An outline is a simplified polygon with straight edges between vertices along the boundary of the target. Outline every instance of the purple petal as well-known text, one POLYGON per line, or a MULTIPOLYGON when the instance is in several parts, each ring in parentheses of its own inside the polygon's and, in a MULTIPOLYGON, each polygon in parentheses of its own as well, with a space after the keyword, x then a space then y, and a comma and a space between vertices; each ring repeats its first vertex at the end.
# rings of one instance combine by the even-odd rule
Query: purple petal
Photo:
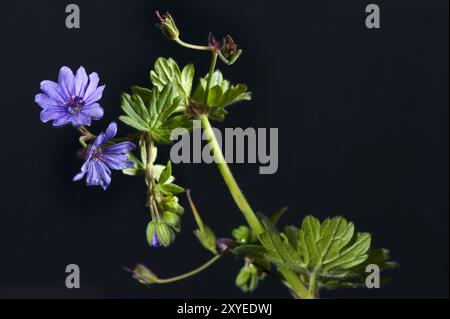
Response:
POLYGON ((41 111, 40 116, 41 121, 45 123, 51 120, 55 120, 65 116, 69 114, 68 113, 63 107, 51 107, 53 108, 43 109, 45 110, 41 111))
POLYGON ((104 111, 102 107, 97 103, 95 103, 90 105, 84 106, 80 113, 82 113, 96 120, 100 119, 103 117, 104 111))
POLYGON ((109 146, 108 146, 103 149, 103 153, 109 155, 117 155, 126 154, 131 151, 135 149, 137 147, 131 142, 122 142, 109 146))
POLYGON ((84 98, 85 102, 92 94, 97 89, 99 81, 99 77, 97 73, 95 72, 94 72, 89 75, 89 83, 84 94, 83 100, 84 98))
POLYGON ((95 89, 89 96, 86 93, 85 95, 85 99, 84 99, 86 104, 91 104, 96 102, 101 99, 103 91, 104 91, 105 87, 105 85, 103 85, 95 89))
POLYGON ((105 190, 110 183, 111 181, 111 172, 107 166, 103 163, 99 161, 90 161, 89 163, 86 181, 88 186, 100 185, 105 190))
POLYGON ((110 169, 121 170, 129 168, 133 166, 134 164, 128 157, 127 155, 119 155, 105 154, 103 151, 103 157, 102 159, 110 169))
POLYGON ((115 122, 111 122, 107 128, 107 129, 105 133, 104 143, 109 141, 113 139, 115 136, 117 132, 117 125, 115 122))
POLYGON ((40 93, 35 96, 35 101, 40 107, 44 109, 56 107, 61 106, 61 104, 57 101, 45 94, 41 93, 40 93))
POLYGON ((72 123, 72 115, 70 113, 66 113, 66 114, 58 118, 53 121, 53 126, 60 126, 65 125, 71 123, 72 123))
POLYGON ((87 115, 82 113, 83 112, 79 112, 79 113, 72 115, 72 124, 75 126, 85 125, 86 126, 90 126, 91 122, 91 118, 87 115))
POLYGON ((83 97, 85 92, 87 88, 88 81, 88 77, 84 67, 80 67, 77 71, 74 79, 74 83, 75 95, 79 97, 83 97))
POLYGON ((94 141, 92 145, 91 149, 94 150, 104 143, 105 139, 105 133, 101 132, 103 133, 100 133, 94 141))
POLYGON ((156 231, 153 236, 152 243, 153 246, 155 247, 159 247, 159 243, 156 233, 156 231))
POLYGON ((45 81, 42 81, 40 87, 43 92, 48 96, 54 100, 61 104, 64 104, 67 98, 61 87, 58 83, 51 81, 47 80, 43 80, 45 81))
POLYGON ((71 69, 66 66, 63 66, 60 70, 58 78, 58 82, 62 89, 66 97, 66 99, 71 96, 76 94, 75 93, 74 80, 74 75, 71 69))
POLYGON ((74 175, 73 181, 77 181, 81 180, 84 176, 86 174, 89 162, 90 161, 85 161, 81 168, 80 173, 78 173, 75 177, 74 175))

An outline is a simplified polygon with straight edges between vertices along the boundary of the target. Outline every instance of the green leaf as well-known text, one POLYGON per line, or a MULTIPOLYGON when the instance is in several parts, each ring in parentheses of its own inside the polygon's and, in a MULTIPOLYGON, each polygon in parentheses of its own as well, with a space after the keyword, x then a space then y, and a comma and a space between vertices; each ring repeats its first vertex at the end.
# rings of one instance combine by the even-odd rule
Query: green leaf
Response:
POLYGON ((177 194, 182 193, 185 191, 182 187, 175 184, 158 184, 157 187, 157 189, 162 191, 163 193, 168 194, 177 194))
POLYGON ((140 131, 148 131, 149 126, 148 125, 149 116, 148 118, 148 112, 143 110, 143 102, 139 95, 134 94, 131 96, 125 93, 121 97, 121 109, 125 112, 126 116, 120 116, 119 119, 128 125, 140 131))
POLYGON ((172 165, 170 160, 169 160, 166 167, 164 168, 159 177, 158 182, 161 184, 163 184, 167 182, 172 175, 172 165))
POLYGON ((178 121, 168 122, 169 118, 180 104, 182 97, 178 95, 174 84, 167 84, 160 93, 157 89, 152 89, 152 96, 150 100, 149 111, 149 115, 150 119, 149 124, 150 132, 155 141, 162 144, 169 144, 173 141, 170 140, 170 135, 173 129, 182 122, 178 121))
POLYGON ((342 217, 335 217, 331 219, 327 219, 321 224, 315 217, 307 216, 303 221, 302 226, 297 235, 297 251, 301 258, 301 265, 306 268, 311 272, 320 276, 333 277, 338 277, 344 275, 347 270, 364 262, 368 257, 368 251, 370 247, 371 237, 369 233, 354 233, 354 227, 353 223, 347 221, 342 217))
POLYGON ((265 259, 267 254, 267 249, 260 245, 252 244, 247 244, 243 245, 240 245, 234 248, 232 251, 235 254, 242 257, 257 258, 265 259))
POLYGON ((170 137, 173 130, 179 127, 190 129, 192 126, 189 114, 175 114, 184 96, 183 94, 180 95, 178 88, 179 84, 175 83, 169 83, 162 87, 161 91, 156 87, 151 90, 135 86, 132 89, 133 95, 123 94, 121 98, 121 106, 126 115, 119 116, 119 119, 128 125, 138 130, 150 133, 155 142, 162 144, 172 144, 170 137))
POLYGON ((171 58, 163 58, 161 57, 156 60, 154 67, 154 71, 153 69, 150 73, 150 77, 154 86, 156 86, 161 92, 165 86, 170 83, 174 83, 178 84, 177 88, 179 91, 179 93, 183 95, 183 99, 182 103, 184 106, 188 105, 189 98, 191 93, 193 80, 194 76, 194 66, 191 64, 185 66, 181 72, 180 69, 175 61, 171 58))
POLYGON ((190 97, 195 72, 193 64, 189 64, 184 67, 181 74, 181 85, 187 97, 190 97))
MULTIPOLYGON (((225 107, 240 101, 251 100, 251 93, 247 91, 247 86, 243 84, 231 85, 229 81, 223 79, 222 73, 218 70, 217 70, 212 74, 210 88, 208 95, 207 105, 210 112, 209 117, 214 120, 222 120, 226 114, 225 107)), ((204 102, 204 98, 206 93, 206 89, 209 75, 208 75, 201 79, 192 96, 192 100, 200 104, 204 102)))

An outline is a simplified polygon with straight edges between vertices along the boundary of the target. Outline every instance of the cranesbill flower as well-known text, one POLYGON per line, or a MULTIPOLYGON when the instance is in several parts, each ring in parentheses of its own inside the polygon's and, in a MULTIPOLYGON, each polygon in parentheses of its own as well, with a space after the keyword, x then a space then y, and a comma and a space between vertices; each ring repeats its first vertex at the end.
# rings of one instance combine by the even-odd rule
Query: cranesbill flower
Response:
POLYGON ((58 83, 47 80, 41 82, 40 87, 43 93, 40 93, 35 96, 35 101, 42 109, 40 116, 41 121, 45 123, 53 119, 53 126, 59 126, 71 123, 75 126, 85 125, 89 127, 92 119, 97 120, 102 118, 104 112, 102 107, 97 103, 101 98, 105 85, 98 86, 99 80, 98 74, 94 72, 88 76, 84 68, 80 66, 75 75, 70 68, 65 66, 60 69, 58 83))
POLYGON ((111 169, 117 170, 121 170, 129 168, 133 166, 133 162, 128 158, 127 153, 135 149, 135 144, 128 142, 123 142, 115 144, 111 144, 111 141, 115 136, 117 132, 117 123, 112 122, 108 127, 105 133, 101 133, 95 140, 91 146, 89 146, 85 156, 85 161, 81 168, 81 172, 72 179, 75 181, 80 181, 86 174, 86 182, 87 186, 100 185, 105 191, 111 181, 111 169))

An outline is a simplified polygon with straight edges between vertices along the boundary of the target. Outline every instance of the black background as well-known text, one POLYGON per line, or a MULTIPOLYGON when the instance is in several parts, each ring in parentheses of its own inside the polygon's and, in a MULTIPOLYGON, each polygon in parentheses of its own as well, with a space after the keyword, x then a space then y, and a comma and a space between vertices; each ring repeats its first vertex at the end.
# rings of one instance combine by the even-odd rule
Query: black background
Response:
MULTIPOLYGON (((146 243, 145 228, 150 217, 144 206, 144 185, 141 179, 115 174, 108 192, 70 181, 82 163, 74 157, 78 147, 77 132, 69 127, 56 129, 39 121, 39 108, 33 101, 41 80, 55 79, 62 64, 75 68, 82 64, 90 72, 97 71, 107 87, 101 103, 105 109, 104 119, 92 125, 97 133, 120 114, 118 96, 132 85, 150 86, 148 72, 158 56, 172 56, 181 64, 195 62, 198 76, 207 73, 210 58, 205 54, 184 49, 165 39, 155 27, 154 9, 171 10, 187 42, 205 42, 209 31, 219 35, 232 34, 244 51, 242 58, 232 67, 220 66, 227 79, 248 84, 255 97, 251 102, 233 106, 226 122, 218 127, 279 127, 279 169, 276 175, 259 175, 257 165, 234 164, 232 168, 254 209, 269 213, 286 204, 290 209, 283 222, 297 224, 309 212, 321 218, 340 213, 353 221, 359 230, 372 232, 374 246, 389 248, 402 267, 391 274, 392 282, 379 290, 357 289, 323 292, 324 297, 448 297, 448 1, 373 1, 381 6, 381 30, 368 30, 364 26, 366 1, 115 1, 107 0, 74 1, 81 7, 81 30, 68 30, 65 26, 65 8, 69 1, 42 1, 13 1, 0 3, 1 67, 1 119, 2 155, 0 159, 1 200, 0 221, 0 297, 289 297, 287 291, 269 278, 251 295, 241 293, 233 283, 241 262, 229 257, 198 276, 175 284, 147 288, 134 281, 122 268, 142 261, 162 277, 186 271, 204 262, 210 256, 198 244, 192 233, 194 222, 188 209, 183 219, 183 231, 169 249, 150 249, 146 243), (81 289, 68 290, 65 286, 65 266, 72 262, 81 266, 81 289)), ((229 236, 230 229, 243 222, 215 166, 203 164, 184 164, 174 167, 179 184, 191 188, 198 207, 206 222, 221 236, 229 236)), ((160 158, 166 161, 168 148, 160 150, 160 158)), ((128 132, 122 124, 119 133, 128 132)))

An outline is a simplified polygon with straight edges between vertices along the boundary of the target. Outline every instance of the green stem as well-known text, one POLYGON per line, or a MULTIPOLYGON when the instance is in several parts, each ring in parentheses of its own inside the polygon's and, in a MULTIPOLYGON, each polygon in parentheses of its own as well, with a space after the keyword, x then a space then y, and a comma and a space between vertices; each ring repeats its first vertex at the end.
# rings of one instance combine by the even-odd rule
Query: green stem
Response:
POLYGON ((146 144, 147 157, 146 170, 146 178, 148 187, 147 190, 147 205, 151 213, 153 219, 159 219, 159 212, 158 207, 156 203, 156 195, 154 191, 155 187, 155 182, 153 173, 152 152, 153 145, 153 141, 150 134, 147 134, 145 142, 146 144))
POLYGON ((191 193, 189 189, 187 189, 186 192, 187 197, 192 211, 197 224, 200 230, 203 231, 204 227, 204 224, 193 201, 191 197, 191 193))
POLYGON ((203 46, 190 44, 185 42, 178 38, 174 39, 175 42, 184 47, 191 49, 205 51, 209 51, 213 50, 211 47, 207 46, 203 46))
POLYGON ((314 299, 315 297, 315 292, 316 288, 315 281, 316 283, 316 278, 315 274, 311 274, 310 277, 309 282, 308 299, 314 299))
MULTIPOLYGON (((225 160, 209 121, 207 115, 204 114, 200 116, 202 126, 208 139, 213 151, 213 155, 219 170, 220 171, 227 186, 235 202, 246 219, 252 230, 256 233, 258 237, 265 231, 259 220, 246 199, 235 179, 225 160)), ((308 290, 295 272, 285 269, 281 269, 280 272, 285 279, 290 289, 300 298, 308 298, 309 294, 308 290)))
POLYGON ((210 145, 211 145, 215 161, 234 200, 246 219, 249 225, 258 236, 265 231, 256 215, 249 204, 237 183, 228 165, 225 160, 222 152, 211 126, 208 118, 206 114, 202 114, 200 117, 203 128, 210 145))
POLYGON ((184 274, 169 278, 164 279, 158 278, 155 279, 155 282, 161 284, 171 283, 182 280, 195 275, 201 272, 213 264, 219 259, 220 259, 222 255, 216 255, 211 259, 207 262, 201 266, 191 271, 184 274))
POLYGON ((217 60, 217 56, 218 54, 216 50, 212 51, 212 58, 209 71, 207 84, 205 92, 205 94, 203 102, 203 106, 205 107, 209 106, 207 104, 210 88, 212 80, 212 76, 214 72, 217 60))

